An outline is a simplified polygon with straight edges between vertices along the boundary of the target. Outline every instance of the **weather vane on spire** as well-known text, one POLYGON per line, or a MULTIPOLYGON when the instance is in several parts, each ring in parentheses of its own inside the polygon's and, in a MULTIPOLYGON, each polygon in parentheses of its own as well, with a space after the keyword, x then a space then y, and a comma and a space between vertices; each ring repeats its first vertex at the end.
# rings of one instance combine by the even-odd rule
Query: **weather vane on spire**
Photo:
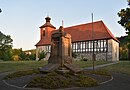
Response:
POLYGON ((49 17, 49 12, 47 12, 47 17, 49 17))

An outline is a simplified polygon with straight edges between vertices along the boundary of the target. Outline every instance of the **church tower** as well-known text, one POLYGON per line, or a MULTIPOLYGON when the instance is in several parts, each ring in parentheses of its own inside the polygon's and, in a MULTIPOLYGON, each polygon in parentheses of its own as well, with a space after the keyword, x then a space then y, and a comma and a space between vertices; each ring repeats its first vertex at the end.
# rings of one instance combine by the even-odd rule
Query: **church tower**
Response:
POLYGON ((47 34, 50 34, 51 31, 56 29, 50 22, 51 18, 48 16, 45 18, 46 22, 46 23, 40 27, 40 35, 41 39, 45 38, 43 37, 48 38, 49 35, 47 34))
POLYGON ((49 53, 50 51, 50 49, 51 37, 52 31, 53 31, 57 28, 53 26, 50 22, 51 18, 48 16, 45 18, 46 22, 46 23, 39 27, 40 29, 40 41, 35 45, 36 47, 36 60, 39 60, 38 56, 39 58, 39 52, 40 54, 43 50, 45 53, 49 53))

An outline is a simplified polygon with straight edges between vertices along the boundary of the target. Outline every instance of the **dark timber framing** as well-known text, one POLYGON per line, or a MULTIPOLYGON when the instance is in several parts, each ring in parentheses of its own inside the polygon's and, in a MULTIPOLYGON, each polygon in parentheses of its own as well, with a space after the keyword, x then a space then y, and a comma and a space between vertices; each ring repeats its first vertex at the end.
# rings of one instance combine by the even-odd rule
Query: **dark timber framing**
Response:
MULTIPOLYGON (((76 42, 72 42, 72 51, 78 53, 92 53, 93 49, 93 41, 92 40, 90 41, 82 41, 76 42)), ((94 40, 94 46, 95 48, 94 49, 95 53, 103 53, 101 52, 106 53, 108 50, 108 40, 106 39, 102 40, 94 40)))
MULTIPOLYGON (((93 41, 92 40, 88 41, 89 40, 86 41, 72 42, 71 48, 72 46, 72 52, 78 53, 82 53, 91 54, 93 53, 93 41)), ((108 39, 103 39, 101 40, 94 40, 94 50, 95 54, 106 53, 106 61, 107 59, 108 45, 108 39)), ((52 46, 48 45, 46 47, 46 52, 49 53, 50 53, 51 49, 51 47, 52 46)))

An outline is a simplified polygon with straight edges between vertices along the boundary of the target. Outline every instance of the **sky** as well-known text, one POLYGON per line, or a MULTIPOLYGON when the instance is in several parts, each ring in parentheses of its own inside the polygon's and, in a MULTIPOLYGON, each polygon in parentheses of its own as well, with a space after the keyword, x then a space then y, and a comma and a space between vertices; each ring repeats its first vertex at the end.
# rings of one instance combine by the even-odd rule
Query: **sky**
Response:
POLYGON ((5 34, 8 35, 10 35, 13 40, 13 48, 17 48, 17 49, 21 48, 24 50, 36 49, 35 45, 40 39, 40 29, 39 27, 45 23, 45 17, 47 16, 51 17, 51 24, 55 26, 57 28, 62 25, 62 19, 64 22, 64 27, 67 27, 76 25, 81 24, 88 23, 92 21, 91 15, 93 12, 94 16, 94 21, 97 21, 102 20, 109 29, 113 34, 116 37, 124 36, 126 31, 125 30, 121 25, 117 23, 120 18, 118 17, 117 13, 122 9, 128 7, 127 2, 127 0, 0 0, 0 7, 2 10, 2 12, 0 14, 0 31, 5 34))

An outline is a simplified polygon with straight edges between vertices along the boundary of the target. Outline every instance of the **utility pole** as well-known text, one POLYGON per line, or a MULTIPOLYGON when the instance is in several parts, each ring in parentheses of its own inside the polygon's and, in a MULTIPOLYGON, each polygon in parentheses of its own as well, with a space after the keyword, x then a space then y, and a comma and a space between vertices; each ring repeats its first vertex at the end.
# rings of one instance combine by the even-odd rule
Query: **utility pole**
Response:
POLYGON ((92 55, 93 67, 93 72, 95 68, 95 55, 94 48, 95 50, 94 41, 94 32, 93 19, 93 12, 92 15, 92 41, 93 45, 91 46, 93 46, 92 55))
POLYGON ((2 11, 0 7, 0 9, 0 14, 2 11))
POLYGON ((64 21, 62 19, 62 27, 64 27, 64 21))

